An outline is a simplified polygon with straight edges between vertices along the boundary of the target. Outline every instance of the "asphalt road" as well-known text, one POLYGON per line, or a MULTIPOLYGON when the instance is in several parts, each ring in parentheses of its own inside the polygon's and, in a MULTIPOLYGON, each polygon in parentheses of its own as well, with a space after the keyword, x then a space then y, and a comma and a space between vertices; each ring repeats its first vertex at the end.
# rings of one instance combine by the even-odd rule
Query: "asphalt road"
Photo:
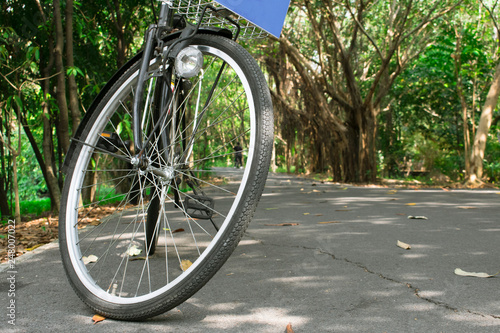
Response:
POLYGON ((5 332, 252 332, 283 332, 290 322, 295 332, 500 332, 500 278, 481 279, 454 275, 454 269, 459 268, 467 271, 495 273, 500 270, 499 250, 500 238, 500 190, 462 190, 424 189, 420 190, 346 186, 341 184, 321 183, 279 175, 271 175, 257 213, 244 239, 228 262, 202 290, 176 309, 144 322, 121 322, 108 319, 94 325, 91 319, 93 314, 74 294, 65 277, 56 243, 49 244, 17 259, 15 273, 9 273, 9 268, 4 265, 0 268, 0 331, 5 332), (15 326, 9 323, 10 303, 15 299, 15 326), (398 240, 412 245, 409 251, 395 245, 398 240), (15 296, 9 295, 13 275, 15 296), (423 216, 428 219, 409 219, 408 216, 423 216))

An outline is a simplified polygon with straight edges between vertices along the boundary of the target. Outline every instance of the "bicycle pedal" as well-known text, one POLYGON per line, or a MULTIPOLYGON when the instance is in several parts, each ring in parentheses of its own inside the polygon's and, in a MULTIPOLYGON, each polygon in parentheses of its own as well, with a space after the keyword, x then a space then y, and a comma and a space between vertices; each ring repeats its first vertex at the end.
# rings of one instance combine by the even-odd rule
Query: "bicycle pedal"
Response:
POLYGON ((184 207, 186 211, 186 214, 192 218, 203 219, 211 219, 213 215, 214 209, 214 200, 209 197, 197 195, 193 195, 186 198, 184 202, 184 207))
POLYGON ((119 134, 104 131, 102 132, 97 144, 97 147, 108 152, 115 153, 120 150, 129 151, 130 141, 123 142, 118 135, 119 134))

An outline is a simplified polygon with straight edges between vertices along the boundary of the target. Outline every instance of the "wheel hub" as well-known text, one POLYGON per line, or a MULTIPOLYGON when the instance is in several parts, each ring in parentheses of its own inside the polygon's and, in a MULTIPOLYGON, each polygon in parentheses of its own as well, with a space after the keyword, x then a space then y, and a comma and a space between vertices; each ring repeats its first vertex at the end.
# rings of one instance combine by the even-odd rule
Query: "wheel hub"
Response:
POLYGON ((141 157, 137 156, 133 156, 131 159, 130 163, 131 163, 133 167, 136 167, 143 171, 146 171, 148 168, 150 164, 148 160, 143 156, 141 157))
POLYGON ((152 163, 145 158, 137 157, 139 156, 133 156, 130 162, 133 166, 138 168, 141 173, 149 172, 159 177, 162 182, 169 182, 175 178, 175 168, 172 166, 168 166, 160 168, 152 166, 152 163))
POLYGON ((172 180, 175 176, 175 169, 172 167, 157 168, 150 166, 148 166, 147 171, 148 171, 159 177, 160 177, 161 181, 166 182, 168 182, 172 180))

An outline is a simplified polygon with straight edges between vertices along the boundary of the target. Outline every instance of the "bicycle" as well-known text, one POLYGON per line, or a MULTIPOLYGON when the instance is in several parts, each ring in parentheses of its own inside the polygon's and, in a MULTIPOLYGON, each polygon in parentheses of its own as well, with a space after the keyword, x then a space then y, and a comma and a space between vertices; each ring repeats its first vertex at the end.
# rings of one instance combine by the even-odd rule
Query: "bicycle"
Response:
POLYGON ((85 304, 104 317, 126 320, 140 320, 163 313, 182 303, 200 289, 219 269, 232 253, 246 230, 262 193, 269 168, 273 139, 273 112, 270 94, 264 77, 257 63, 235 39, 247 33, 252 37, 261 31, 212 1, 192 0, 170 1, 160 0, 161 9, 156 23, 146 31, 143 50, 118 71, 103 89, 86 114, 72 141, 65 163, 66 178, 61 199, 59 239, 63 264, 71 286, 85 304), (237 140, 245 143, 247 159, 243 173, 228 167, 234 154, 232 147, 237 140), (109 212, 97 222, 91 217, 109 212), (230 25, 231 29, 217 26, 222 23, 230 25), (188 22, 194 16, 195 24, 188 22))

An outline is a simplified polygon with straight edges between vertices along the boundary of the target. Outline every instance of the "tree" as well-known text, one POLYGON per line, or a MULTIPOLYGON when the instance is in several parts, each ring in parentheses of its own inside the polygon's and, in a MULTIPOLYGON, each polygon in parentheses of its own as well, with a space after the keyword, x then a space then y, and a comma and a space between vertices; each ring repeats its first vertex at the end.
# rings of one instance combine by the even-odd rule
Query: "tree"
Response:
MULTIPOLYGON (((500 62, 496 66, 492 82, 482 110, 480 119, 475 136, 470 163, 469 182, 473 184, 477 184, 480 183, 483 176, 483 163, 485 152, 488 133, 492 122, 493 112, 497 105, 498 99, 500 95, 500 62)), ((483 0, 481 0, 481 4, 485 7, 490 15, 495 31, 497 46, 500 46, 500 40, 499 35, 500 31, 493 10, 497 7, 498 1, 493 4, 492 9, 486 6, 483 0)))
POLYGON ((77 85, 75 77, 76 76, 75 72, 78 73, 78 69, 74 68, 73 36, 73 14, 74 0, 66 0, 66 8, 65 12, 66 22, 66 59, 69 73, 68 78, 68 85, 69 107, 71 111, 72 121, 72 130, 74 134, 79 126, 81 116, 80 111, 78 97, 78 92, 77 85))
POLYGON ((57 99, 59 112, 58 119, 57 134, 58 132, 58 141, 64 155, 69 150, 69 140, 70 136, 69 131, 69 124, 68 107, 66 93, 66 74, 63 59, 64 37, 61 10, 61 5, 60 0, 54 0, 53 5, 53 12, 55 31, 55 43, 54 54, 57 83, 56 95, 57 99))
MULTIPOLYGON (((146 0, 98 1, 87 3, 83 6, 73 0, 59 1, 37 0, 32 2, 9 1, 1 5, 0 20, 0 105, 2 111, 2 132, 7 139, 17 138, 14 131, 4 125, 9 121, 24 128, 22 159, 26 156, 34 156, 41 169, 40 175, 33 175, 33 179, 42 176, 49 191, 53 211, 57 213, 62 182, 61 166, 68 146, 71 133, 76 131, 83 110, 90 105, 105 83, 125 60, 139 50, 141 41, 137 33, 144 32, 151 20, 151 11, 146 0), (6 107, 8 98, 17 95, 24 110, 20 115, 6 119, 6 107), (28 140, 33 152, 26 150, 28 140), (110 17, 117 18, 116 24, 110 21, 110 17), (73 15, 74 9, 79 15, 73 15)), ((13 153, 0 141, 0 151, 2 159, 0 177, 0 208, 3 215, 10 215, 9 195, 13 190, 13 153)), ((21 171, 26 166, 19 165, 21 171)))
POLYGON ((429 3, 412 1, 374 1, 366 0, 336 2, 332 1, 298 1, 293 2, 294 8, 290 16, 294 22, 285 32, 279 43, 280 50, 271 54, 280 58, 279 62, 269 59, 266 63, 273 78, 275 89, 274 98, 279 110, 304 110, 296 113, 302 120, 302 127, 310 130, 312 144, 310 156, 313 166, 311 171, 315 171, 321 163, 323 158, 327 160, 334 175, 334 179, 348 181, 374 181, 377 173, 376 139, 377 135, 377 118, 387 102, 386 98, 396 79, 407 66, 415 60, 433 38, 434 22, 457 7, 460 3, 450 1, 429 3), (281 89, 287 77, 279 77, 281 67, 288 60, 298 73, 293 89, 297 93, 286 97, 281 89), (302 101, 295 99, 298 94, 302 101))

